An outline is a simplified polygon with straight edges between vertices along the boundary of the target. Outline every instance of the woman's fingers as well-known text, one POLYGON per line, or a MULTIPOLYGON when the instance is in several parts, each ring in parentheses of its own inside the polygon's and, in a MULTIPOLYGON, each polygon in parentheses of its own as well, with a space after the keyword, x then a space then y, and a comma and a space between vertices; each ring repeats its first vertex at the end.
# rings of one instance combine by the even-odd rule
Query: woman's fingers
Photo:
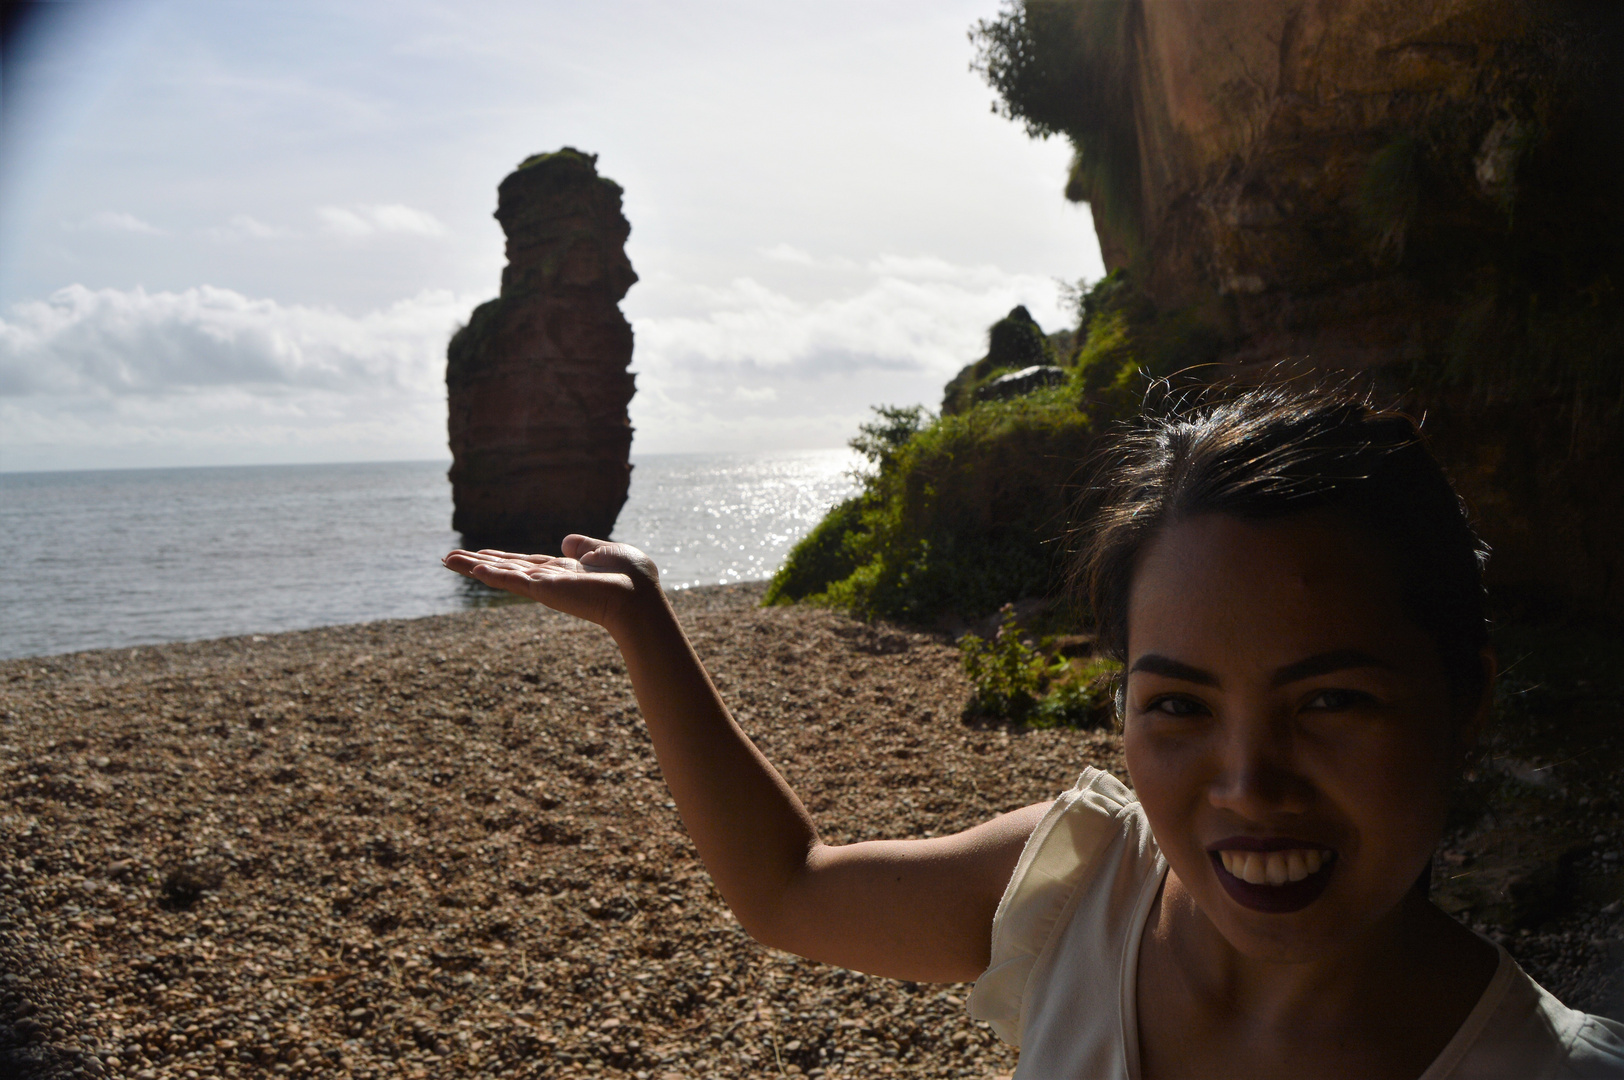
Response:
POLYGON ((572 577, 579 572, 562 567, 539 567, 529 564, 505 560, 498 562, 478 562, 471 569, 468 575, 485 584, 533 600, 548 602, 547 588, 558 580, 572 577))
POLYGON ((466 576, 472 576, 474 569, 480 566, 492 565, 493 561, 490 557, 467 551, 459 550, 448 553, 441 562, 449 569, 466 576))
POLYGON ((580 534, 568 534, 562 542, 561 549, 564 556, 579 560, 584 553, 603 547, 609 546, 609 542, 593 538, 580 534))
POLYGON ((458 549, 447 554, 441 562, 449 568, 467 575, 476 565, 501 566, 524 571, 557 566, 576 570, 580 566, 576 561, 541 555, 519 555, 489 550, 474 552, 458 549))
POLYGON ((642 582, 657 586, 657 570, 637 549, 572 535, 563 547, 569 557, 518 554, 488 548, 477 552, 456 548, 441 560, 447 568, 482 583, 607 626, 642 582))
POLYGON ((519 553, 503 551, 495 549, 481 549, 477 554, 498 559, 521 561, 544 560, 549 560, 557 557, 528 553, 519 553))
POLYGON ((520 571, 513 568, 490 563, 481 563, 475 565, 472 570, 472 576, 479 580, 493 584, 512 585, 528 583, 528 576, 520 571))
POLYGON ((596 578, 613 568, 609 566, 588 567, 576 559, 539 555, 515 555, 497 552, 491 549, 474 552, 458 549, 447 554, 442 561, 447 568, 491 586, 545 602, 551 602, 547 594, 560 587, 569 588, 572 581, 580 581, 590 574, 596 578))
POLYGON ((486 575, 498 574, 511 575, 527 581, 535 581, 572 576, 581 572, 579 566, 572 561, 559 560, 546 564, 541 564, 511 560, 501 560, 476 564, 474 572, 486 575))
POLYGON ((640 551, 626 544, 604 541, 572 533, 562 543, 563 557, 509 552, 496 549, 482 549, 476 552, 457 548, 441 560, 450 569, 467 575, 478 564, 505 565, 518 569, 559 569, 577 572, 641 574, 654 579, 657 573, 651 561, 640 551))
POLYGON ((563 541, 562 549, 566 557, 575 559, 587 571, 597 573, 619 573, 657 579, 657 572, 652 563, 644 553, 628 544, 598 540, 577 534, 572 534, 563 541))
POLYGON ((442 558, 442 564, 447 568, 462 575, 467 576, 471 574, 472 567, 477 564, 477 559, 469 553, 460 550, 456 550, 449 553, 442 558))
POLYGON ((510 552, 493 549, 481 549, 477 551, 472 551, 465 549, 453 549, 445 558, 458 557, 475 560, 509 560, 513 561, 544 560, 555 558, 555 556, 510 552))

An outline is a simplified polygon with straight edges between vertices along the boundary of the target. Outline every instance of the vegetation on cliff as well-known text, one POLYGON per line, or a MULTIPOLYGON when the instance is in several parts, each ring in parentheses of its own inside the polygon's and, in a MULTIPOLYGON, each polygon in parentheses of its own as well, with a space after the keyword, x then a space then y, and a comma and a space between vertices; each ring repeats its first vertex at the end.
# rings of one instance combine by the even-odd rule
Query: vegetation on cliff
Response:
POLYGON ((930 417, 921 410, 883 409, 853 446, 874 449, 862 492, 835 508, 792 552, 771 583, 766 600, 771 603, 805 599, 846 608, 858 613, 919 622, 947 613, 978 616, 995 610, 1008 599, 1046 592, 1056 579, 1058 540, 1063 536, 1075 477, 1092 441, 1094 426, 1059 387, 1008 401, 982 403, 954 416, 930 417))
MULTIPOLYGON (((1409 90, 1378 106, 1375 124, 1345 131, 1336 152, 1353 152, 1363 166, 1319 182, 1348 187, 1297 199, 1299 220, 1313 216, 1337 257, 1313 268, 1284 263, 1271 251, 1273 278, 1300 295, 1398 273, 1430 307, 1449 316, 1410 345, 1401 381, 1422 387, 1464 389, 1481 399, 1518 399, 1531 389, 1568 399, 1575 419, 1609 423, 1624 411, 1624 308, 1616 296, 1624 275, 1624 206, 1615 194, 1624 167, 1624 75, 1610 59, 1624 43, 1624 13, 1615 4, 1579 3, 1484 10, 1470 92, 1448 89, 1409 90)), ((1075 149, 1067 197, 1090 203, 1103 230, 1125 241, 1126 266, 1145 254, 1143 231, 1168 231, 1142 189, 1144 157, 1166 156, 1166 148, 1145 146, 1158 125, 1137 123, 1169 105, 1144 101, 1146 73, 1139 70, 1151 30, 1138 0, 1007 0, 999 14, 972 27, 976 68, 998 94, 997 110, 1036 137, 1065 136, 1075 149)), ((1242 147, 1279 174, 1290 171, 1286 125, 1271 117, 1242 147)), ((1280 207, 1237 205, 1227 213, 1255 247, 1280 207)), ((1331 95, 1339 72, 1320 70, 1314 95, 1331 95)), ((1224 281, 1204 283, 1218 293, 1224 281)))
POLYGON ((1425 414, 1436 446, 1496 550, 1490 578, 1499 595, 1544 596, 1615 614, 1624 586, 1616 539, 1624 474, 1624 203, 1615 192, 1624 164, 1624 71, 1608 59, 1624 41, 1624 9, 1608 4, 1483 4, 1468 25, 1437 4, 1379 11, 1360 3, 1297 15, 1269 6, 1103 0, 1005 0, 999 13, 972 28, 977 68, 998 94, 997 109, 1036 137, 1065 136, 1076 151, 1066 195, 1091 204, 1111 275, 1079 296, 1076 344, 1057 349, 1021 308, 993 326, 988 351, 947 385, 941 415, 884 409, 856 443, 874 464, 862 490, 800 544, 773 583, 774 600, 813 598, 871 615, 918 619, 983 616, 1009 600, 1052 591, 1083 465, 1100 430, 1140 410, 1145 375, 1193 383, 1256 378, 1284 359, 1327 371, 1361 370, 1425 414), (1066 383, 999 402, 982 391, 1003 373, 1046 362, 1066 367, 1066 383), (1392 45, 1373 53, 1369 32, 1392 45), (1188 77, 1174 87, 1169 64, 1188 77))
POLYGON ((996 18, 978 21, 969 34, 977 49, 973 66, 999 94, 998 113, 1022 124, 1029 135, 1040 139, 1062 134, 1072 144, 1073 158, 1065 195, 1073 201, 1090 203, 1097 214, 1112 219, 1136 249, 1139 232, 1138 184, 1140 176, 1138 138, 1135 130, 1130 69, 1136 3, 1131 0, 1008 0, 996 18))
POLYGON ((1151 12, 1142 0, 1005 0, 998 14, 971 27, 976 69, 999 96, 994 108, 1036 137, 1064 136, 1075 151, 1066 197, 1091 204, 1109 265, 1130 267, 1152 295, 1181 308, 1201 294, 1236 296, 1237 311, 1211 313, 1232 354, 1294 317, 1275 310, 1283 297, 1301 318, 1333 333, 1379 309, 1408 336, 1392 343, 1395 382, 1424 389, 1465 391, 1476 401, 1521 400, 1534 391, 1579 423, 1611 424, 1624 410, 1624 206, 1616 187, 1624 168, 1624 70, 1613 60, 1624 45, 1624 8, 1612 3, 1485 4, 1454 19, 1444 5, 1422 5, 1402 17, 1353 4, 1344 15, 1287 16, 1271 8, 1171 3, 1151 12), (1184 94, 1210 97, 1225 113, 1217 125, 1164 86, 1169 63, 1188 73, 1184 94), (1249 37, 1260 37, 1278 71, 1252 70, 1249 37), (1388 47, 1350 46, 1354 34, 1377 35, 1388 47))
POLYGON ((946 615, 978 619, 1010 600, 1052 594, 1062 579, 1066 533, 1074 517, 1097 433, 1140 408, 1145 376, 1169 376, 1209 358, 1212 340, 1182 316, 1166 317, 1119 271, 1078 294, 1080 347, 1063 359, 1023 307, 989 328, 989 354, 954 377, 942 416, 932 416, 920 407, 881 407, 851 443, 871 464, 860 493, 838 506, 793 549, 768 589, 768 603, 808 599, 868 615, 922 622, 946 615), (1005 400, 974 401, 973 389, 1002 371, 1034 361, 1065 359, 1068 381, 1005 400))

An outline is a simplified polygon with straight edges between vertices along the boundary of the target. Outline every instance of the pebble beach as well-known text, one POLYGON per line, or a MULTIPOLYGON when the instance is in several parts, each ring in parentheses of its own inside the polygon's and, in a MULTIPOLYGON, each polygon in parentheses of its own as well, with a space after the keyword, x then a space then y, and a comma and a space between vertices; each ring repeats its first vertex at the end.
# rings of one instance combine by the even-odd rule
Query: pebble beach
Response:
MULTIPOLYGON (((526 604, 446 616, 3 662, 0 678, 0 1074, 11 1076, 637 1077, 1008 1077, 1016 1056, 964 1010, 968 986, 915 984, 863 976, 760 947, 739 929, 706 876, 666 794, 618 655, 603 631, 526 604)), ((1110 731, 1032 730, 965 721, 968 692, 950 636, 857 621, 822 608, 760 608, 761 585, 698 587, 674 594, 680 616, 742 726, 796 787, 830 842, 946 834, 1065 790, 1085 764, 1123 773, 1118 738, 1110 731)), ((1621 915, 1597 903, 1549 932, 1505 938, 1538 979, 1597 1012, 1616 996, 1621 915)))
MULTIPOLYGON (((917 985, 861 976, 760 947, 739 930, 703 871, 666 794, 617 653, 604 632, 528 604, 433 618, 0 663, 0 1016, 0 1061, 25 1075, 463 1077, 995 1076, 1013 1071, 1014 1055, 964 1011, 965 986, 917 985)), ((830 841, 950 832, 1066 789, 1083 764, 1118 765, 1115 737, 1102 733, 967 727, 959 715, 968 693, 948 638, 871 625, 813 608, 759 608, 760 585, 695 588, 674 595, 685 624, 740 721, 800 792, 830 841)))

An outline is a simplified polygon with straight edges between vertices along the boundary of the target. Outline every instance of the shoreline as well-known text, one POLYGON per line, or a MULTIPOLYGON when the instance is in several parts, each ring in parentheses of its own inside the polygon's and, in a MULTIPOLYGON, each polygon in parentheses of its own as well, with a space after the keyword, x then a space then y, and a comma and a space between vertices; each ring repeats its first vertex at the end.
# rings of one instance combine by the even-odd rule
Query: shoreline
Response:
MULTIPOLYGON (((422 462, 312 465, 289 471, 277 467, 79 474, 47 483, 21 485, 8 507, 11 526, 0 548, 9 557, 0 580, 10 616, 0 627, 0 656, 18 659, 108 648, 130 648, 459 612, 493 597, 480 586, 442 570, 439 558, 462 543, 450 526, 454 508, 444 471, 422 462), (51 555, 59 535, 103 554, 83 575, 64 588, 51 555)), ((638 469, 615 531, 656 557, 666 588, 770 577, 797 538, 848 492, 848 451, 652 456, 638 469), (727 506, 735 541, 718 544, 712 512, 727 506)))
MULTIPOLYGON (((272 638, 325 631, 357 630, 387 624, 409 624, 431 619, 461 616, 514 606, 535 605, 532 601, 480 585, 491 594, 478 603, 451 611, 409 616, 390 616, 349 622, 325 623, 304 627, 249 631, 213 636, 139 642, 121 645, 98 646, 55 653, 32 654, 8 657, 0 655, 0 671, 7 665, 35 662, 43 664, 75 657, 105 654, 132 653, 186 646, 202 646, 235 642, 262 643, 272 638)), ((671 597, 704 591, 742 588, 764 591, 768 579, 684 586, 679 586, 666 593, 671 597)))

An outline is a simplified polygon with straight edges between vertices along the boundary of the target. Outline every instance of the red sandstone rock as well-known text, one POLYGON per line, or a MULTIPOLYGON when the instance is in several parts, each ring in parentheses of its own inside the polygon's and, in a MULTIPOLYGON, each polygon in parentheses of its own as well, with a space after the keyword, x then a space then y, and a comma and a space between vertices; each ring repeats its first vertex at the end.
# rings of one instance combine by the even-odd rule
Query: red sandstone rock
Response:
POLYGON ((628 371, 634 335, 617 305, 637 278, 622 248, 631 228, 621 212, 621 187, 596 173, 596 157, 569 148, 528 158, 500 184, 497 217, 508 239, 500 297, 478 307, 448 346, 447 378, 455 528, 468 546, 554 553, 569 532, 608 537, 628 491, 632 430, 626 408, 634 392, 634 376, 628 371))
POLYGON ((1561 5, 1537 0, 1250 0, 1242 5, 1186 2, 1144 3, 1134 102, 1140 140, 1140 191, 1147 288, 1168 308, 1221 295, 1235 337, 1225 359, 1244 368, 1294 355, 1326 369, 1381 367, 1384 380, 1408 388, 1493 548, 1490 575, 1500 594, 1556 598, 1614 616, 1624 604, 1624 564, 1616 538, 1624 521, 1624 441, 1619 438, 1618 380, 1599 374, 1620 360, 1620 321, 1608 307, 1621 268, 1617 78, 1596 70, 1617 62, 1588 30, 1618 31, 1604 4, 1561 5))
POLYGON ((1033 134, 1066 134, 1077 151, 1066 195, 1090 203, 1107 267, 1122 269, 1157 311, 1162 338, 1194 343, 1179 364, 1208 364, 1214 377, 1273 378, 1282 359, 1323 370, 1357 370, 1409 393, 1496 552, 1489 569, 1497 590, 1616 616, 1624 604, 1624 360, 1624 207, 1617 180, 1624 172, 1624 4, 1584 0, 1021 0, 982 30, 984 71, 1033 134))

